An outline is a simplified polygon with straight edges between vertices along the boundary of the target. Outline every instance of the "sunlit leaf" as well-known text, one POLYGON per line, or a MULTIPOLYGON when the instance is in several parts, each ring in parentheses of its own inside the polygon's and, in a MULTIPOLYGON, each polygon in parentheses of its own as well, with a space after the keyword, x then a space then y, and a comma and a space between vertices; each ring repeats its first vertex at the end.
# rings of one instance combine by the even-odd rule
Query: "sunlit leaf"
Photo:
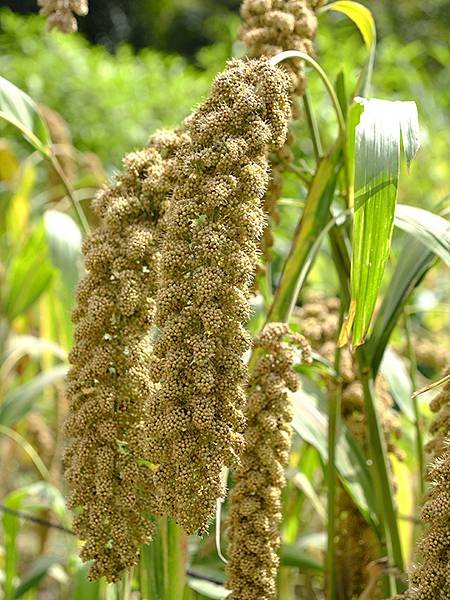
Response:
POLYGON ((369 57, 365 71, 362 75, 360 87, 362 88, 362 93, 366 96, 366 91, 370 83, 375 57, 376 41, 376 25, 371 11, 365 6, 357 2, 349 0, 340 0, 330 3, 319 9, 322 12, 333 10, 345 14, 348 18, 352 20, 359 30, 366 46, 369 52, 369 57))
POLYGON ((349 0, 341 0, 327 4, 320 10, 324 11, 333 10, 344 14, 352 20, 358 28, 368 49, 370 50, 376 41, 376 29, 374 20, 371 11, 363 5, 357 2, 349 0))
POLYGON ((400 204, 396 206, 395 217, 395 225, 405 231, 409 233, 415 238, 421 241, 428 249, 432 251, 439 257, 450 267, 450 223, 440 216, 429 211, 417 207, 400 204))
POLYGON ((0 118, 4 119, 20 130, 26 139, 40 152, 47 154, 49 150, 49 146, 51 142, 47 126, 40 114, 36 104, 28 95, 8 80, 0 76, 0 118))
POLYGON ((18 171, 19 167, 19 162, 8 141, 4 139, 0 139, 0 181, 3 181, 9 183, 13 181, 18 171))
POLYGON ((27 233, 29 226, 30 201, 36 178, 36 170, 34 165, 30 161, 25 161, 22 165, 14 191, 9 202, 8 209, 6 215, 6 226, 9 239, 14 242, 23 238, 27 233))
POLYGON ((351 274, 351 301, 348 319, 341 333, 340 344, 346 343, 353 328, 352 343, 356 346, 361 345, 364 341, 370 326, 386 263, 389 255, 398 187, 401 139, 401 135, 408 136, 408 154, 412 157, 417 149, 417 143, 412 142, 418 135, 415 129, 417 123, 415 102, 391 102, 377 99, 365 100, 360 98, 356 100, 365 108, 355 129, 355 194, 353 236, 353 250, 351 274), (414 131, 409 133, 405 130, 407 122, 414 131), (410 113, 409 117, 404 113, 410 113))

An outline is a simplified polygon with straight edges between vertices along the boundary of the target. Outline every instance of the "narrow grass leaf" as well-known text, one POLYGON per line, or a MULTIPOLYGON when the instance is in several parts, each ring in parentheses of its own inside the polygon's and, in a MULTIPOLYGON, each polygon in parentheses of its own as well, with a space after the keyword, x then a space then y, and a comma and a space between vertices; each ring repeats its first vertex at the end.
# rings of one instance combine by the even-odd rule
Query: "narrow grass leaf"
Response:
POLYGON ((53 267, 49 263, 47 256, 48 252, 44 229, 42 223, 33 229, 32 233, 22 246, 15 254, 6 273, 3 306, 3 310, 7 318, 11 321, 16 317, 28 310, 46 289, 50 283, 54 273, 53 267))
POLYGON ((385 350, 381 366, 381 372, 387 382, 393 397, 402 412, 410 422, 415 422, 415 417, 414 409, 411 397, 413 392, 413 386, 405 365, 403 361, 400 357, 389 345, 385 350))
MULTIPOLYGON (((407 121, 413 129, 416 121, 412 116, 408 120, 403 113, 415 113, 415 103, 407 102, 392 102, 374 99, 370 100, 357 99, 365 109, 355 130, 355 194, 353 236, 353 252, 351 270, 351 301, 348 319, 341 333, 340 342, 343 346, 348 340, 353 329, 352 342, 355 347, 363 344, 370 326, 386 263, 389 256, 398 186, 400 160, 401 132, 405 129, 407 121)), ((414 144, 408 142, 408 152, 412 156, 414 144)), ((415 130, 409 136, 412 140, 416 134, 415 130)))
MULTIPOLYGON (((365 460, 356 442, 345 424, 341 424, 340 432, 337 439, 336 452, 336 468, 342 483, 367 521, 373 525, 376 521, 376 513, 371 491, 371 483, 365 460)), ((328 421, 327 415, 320 410, 314 397, 303 390, 300 390, 293 395, 293 406, 294 410, 293 427, 302 439, 316 448, 324 461, 328 461, 327 441, 328 421)))
POLYGON ((46 555, 38 557, 29 570, 22 576, 14 594, 15 599, 21 598, 30 591, 37 589, 43 578, 47 575, 48 571, 52 566, 60 563, 61 558, 56 556, 46 555))
POLYGON ((303 572, 307 572, 322 576, 324 572, 324 564, 309 555, 300 547, 296 545, 292 545, 282 544, 280 551, 280 562, 282 566, 287 566, 299 568, 303 572))
POLYGON ((51 142, 47 126, 40 114, 36 103, 24 92, 8 80, 0 76, 0 118, 4 119, 20 130, 26 139, 39 151, 45 154, 49 153, 49 146, 51 142))
POLYGON ((413 291, 420 282, 436 260, 436 254, 425 247, 421 241, 407 239, 398 260, 388 286, 380 308, 374 322, 374 327, 364 350, 375 377, 380 366, 385 349, 391 334, 413 291))
POLYGON ((191 577, 188 577, 187 583, 190 588, 200 594, 201 594, 207 598, 210 598, 216 600, 222 600, 230 595, 231 591, 227 590, 224 586, 208 581, 191 577))
MULTIPOLYGON (((7 495, 3 501, 4 506, 15 511, 28 510, 35 508, 52 510, 62 520, 65 514, 65 505, 64 500, 60 492, 52 485, 46 482, 38 482, 15 490, 7 495)), ((5 600, 13 600, 16 596, 16 580, 18 553, 17 544, 17 538, 20 528, 20 518, 13 514, 4 511, 2 517, 2 521, 4 537, 5 557, 4 572, 4 596, 5 600)))
POLYGON ((407 205, 400 204, 396 206, 395 217, 395 225, 408 233, 413 237, 421 241, 428 249, 432 251, 439 257, 450 267, 450 223, 445 219, 438 215, 424 209, 407 205))

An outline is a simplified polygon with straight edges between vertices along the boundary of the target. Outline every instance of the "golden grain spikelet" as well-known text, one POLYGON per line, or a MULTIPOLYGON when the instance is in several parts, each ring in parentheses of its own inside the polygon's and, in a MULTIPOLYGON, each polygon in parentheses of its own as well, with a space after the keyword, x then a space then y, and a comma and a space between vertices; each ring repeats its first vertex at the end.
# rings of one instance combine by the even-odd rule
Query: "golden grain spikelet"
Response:
POLYGON ((154 490, 152 469, 141 461, 142 456, 150 457, 145 425, 149 418, 152 383, 149 371, 159 255, 158 246, 162 219, 168 195, 173 187, 175 151, 185 138, 175 132, 159 132, 152 137, 146 149, 127 155, 124 160, 124 172, 111 184, 103 188, 95 199, 94 209, 101 224, 83 244, 87 274, 79 285, 73 319, 75 326, 75 342, 69 357, 72 366, 68 375, 67 394, 69 401, 69 413, 65 428, 69 443, 65 457, 66 477, 70 487, 69 506, 75 511, 74 530, 84 544, 81 555, 84 560, 95 559, 89 575, 94 579, 104 575, 110 582, 116 580, 124 569, 136 563, 140 545, 151 538, 154 525, 143 516, 144 511, 157 512, 158 506, 154 490))
POLYGON ((183 179, 175 188, 165 224, 165 234, 162 252, 157 321, 161 334, 156 343, 154 373, 160 387, 154 402, 162 414, 149 428, 158 434, 154 436, 155 452, 160 452, 156 476, 165 511, 189 532, 205 529, 215 509, 216 500, 225 493, 220 475, 223 467, 234 464, 242 446, 244 421, 242 410, 245 400, 246 368, 241 358, 251 342, 244 326, 250 315, 249 299, 265 218, 262 202, 268 179, 268 147, 280 147, 285 141, 290 110, 287 75, 280 69, 272 66, 267 59, 230 61, 226 70, 215 79, 210 97, 186 120, 185 127, 193 142, 178 155, 183 171, 183 179))
POLYGON ((245 434, 246 445, 240 464, 233 473, 234 483, 230 498, 230 505, 226 524, 229 543, 228 549, 229 561, 226 568, 228 588, 232 590, 229 600, 272 600, 276 594, 276 577, 279 560, 278 553, 280 542, 281 508, 281 495, 285 482, 284 469, 288 462, 292 430, 292 408, 288 393, 297 389, 297 377, 293 369, 297 349, 302 351, 298 361, 310 362, 310 349, 303 336, 291 332, 286 324, 273 323, 266 326, 254 343, 261 355, 250 377, 248 401, 246 412, 248 424, 245 434))

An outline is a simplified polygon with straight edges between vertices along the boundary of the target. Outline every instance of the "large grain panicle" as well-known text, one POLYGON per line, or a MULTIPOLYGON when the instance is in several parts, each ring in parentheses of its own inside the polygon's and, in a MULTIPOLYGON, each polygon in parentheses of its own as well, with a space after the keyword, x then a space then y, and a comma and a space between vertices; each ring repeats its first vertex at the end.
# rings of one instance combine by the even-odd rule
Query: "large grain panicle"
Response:
MULTIPOLYGON (((244 0, 241 7, 242 25, 238 35, 245 44, 248 56, 253 57, 267 56, 271 57, 285 50, 297 50, 313 55, 314 51, 313 42, 317 27, 317 20, 315 9, 318 3, 312 0, 244 0)), ((273 222, 279 222, 277 203, 282 194, 283 180, 282 174, 294 159, 292 148, 293 137, 290 133, 283 147, 272 152, 270 157, 271 167, 271 175, 264 199, 264 207, 273 222)), ((290 91, 294 116, 298 114, 296 98, 304 94, 306 86, 303 60, 291 59, 282 63, 282 68, 287 70, 291 79, 290 91)), ((262 243, 262 248, 265 260, 270 261, 273 238, 269 222, 265 228, 262 243)))
MULTIPOLYGON (((310 54, 314 53, 313 42, 317 27, 317 18, 315 12, 316 3, 312 0, 244 0, 241 7, 242 25, 239 35, 240 39, 245 43, 249 57, 255 57, 266 56, 271 57, 283 51, 290 50, 296 50, 310 54)), ((286 64, 291 77, 291 94, 301 96, 305 90, 305 81, 303 61, 296 59, 290 59, 286 64)))
POLYGON ((75 326, 75 342, 69 358, 72 366, 68 376, 67 393, 70 405, 66 429, 69 445, 66 455, 66 477, 71 490, 69 505, 75 512, 74 529, 80 539, 85 541, 81 554, 84 560, 95 560, 90 572, 92 579, 104 575, 110 581, 117 579, 121 571, 137 562, 139 546, 152 536, 153 525, 143 515, 144 511, 157 510, 152 471, 140 458, 149 456, 146 423, 149 419, 152 384, 150 376, 151 330, 154 321, 158 258, 158 246, 162 218, 175 177, 175 151, 185 138, 174 132, 159 132, 152 137, 147 149, 127 155, 124 160, 124 171, 114 182, 99 193, 93 206, 101 223, 84 244, 83 249, 87 273, 77 290, 77 305, 73 315, 75 326))
MULTIPOLYGON (((431 426, 432 440, 426 447, 433 459, 426 472, 426 478, 429 482, 429 486, 422 509, 421 517, 426 527, 423 535, 418 545, 419 562, 414 566, 410 574, 410 587, 403 597, 409 600, 448 600, 450 596, 450 412, 450 380, 431 402, 431 409, 438 414, 431 426)), ((446 369, 445 375, 450 374, 450 369, 446 369)))
POLYGON ((217 499, 225 494, 220 474, 224 466, 234 464, 242 445, 244 390, 247 373, 241 357, 251 342, 244 326, 249 316, 249 292, 257 262, 259 245, 265 219, 262 202, 268 179, 267 148, 281 146, 285 140, 290 109, 287 91, 289 82, 285 73, 264 59, 229 62, 227 70, 215 79, 211 95, 184 124, 193 141, 178 156, 183 167, 183 179, 175 189, 165 225, 166 229, 163 243, 157 321, 161 334, 156 343, 154 372, 160 386, 153 403, 160 411, 159 418, 149 426, 157 433, 154 437, 154 450, 158 455, 156 476, 165 511, 189 532, 205 529, 214 511, 217 499))
POLYGON ((226 586, 233 591, 229 597, 233 600, 270 600, 276 597, 276 578, 279 560, 278 549, 280 544, 281 506, 281 494, 285 483, 284 468, 288 462, 291 440, 292 408, 288 392, 297 390, 298 380, 293 368, 296 352, 300 349, 302 362, 310 362, 310 349, 303 336, 291 332, 286 324, 273 323, 266 326, 254 343, 261 355, 250 377, 248 403, 246 409, 248 425, 245 435, 246 446, 240 464, 233 473, 234 484, 231 494, 229 511, 226 524, 229 542, 228 551, 229 560, 226 570, 228 578, 226 586))
POLYGON ((48 27, 57 29, 64 33, 71 33, 78 30, 76 16, 85 16, 88 12, 88 4, 87 0, 38 0, 38 5, 41 7, 40 14, 48 17, 48 27))

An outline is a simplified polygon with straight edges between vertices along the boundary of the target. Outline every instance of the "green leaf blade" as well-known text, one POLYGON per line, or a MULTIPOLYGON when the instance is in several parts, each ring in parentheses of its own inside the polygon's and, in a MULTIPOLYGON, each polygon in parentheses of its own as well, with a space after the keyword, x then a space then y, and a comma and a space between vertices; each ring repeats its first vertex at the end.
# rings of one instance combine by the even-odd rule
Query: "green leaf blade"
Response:
POLYGON ((351 269, 351 295, 350 316, 339 342, 344 343, 348 341, 350 328, 353 328, 352 342, 355 347, 363 344, 370 327, 386 264, 389 257, 398 187, 400 165, 401 131, 407 142, 404 149, 412 159, 417 149, 416 130, 417 111, 414 103, 391 102, 375 99, 368 100, 356 99, 365 108, 355 129, 354 180, 355 198, 353 232, 353 253, 351 269))
POLYGON ((26 139, 40 152, 47 154, 51 141, 47 126, 40 114, 36 103, 23 91, 8 80, 0 76, 0 117, 7 121, 20 130, 26 139))

